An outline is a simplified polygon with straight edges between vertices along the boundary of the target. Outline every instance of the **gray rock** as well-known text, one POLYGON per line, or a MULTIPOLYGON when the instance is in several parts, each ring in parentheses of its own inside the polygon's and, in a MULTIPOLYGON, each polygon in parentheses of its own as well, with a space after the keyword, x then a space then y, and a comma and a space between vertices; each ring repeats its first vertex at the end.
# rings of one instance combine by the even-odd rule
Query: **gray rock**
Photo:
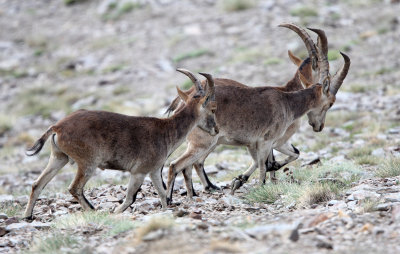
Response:
POLYGON ((142 240, 145 241, 151 241, 158 240, 162 238, 164 234, 164 230, 162 229, 157 229, 159 230, 149 232, 149 233, 142 237, 142 240))
POLYGON ((384 199, 385 197, 385 202, 400 202, 400 192, 395 192, 397 193, 391 193, 385 194, 384 199))
POLYGON ((333 206, 339 203, 339 201, 337 200, 331 200, 328 202, 328 206, 333 206))
POLYGON ((0 237, 1 237, 8 233, 8 232, 5 227, 0 227, 0 237))
POLYGON ((385 154, 385 152, 383 148, 380 148, 373 150, 371 154, 371 155, 381 157, 379 156, 384 156, 385 154))
POLYGON ((333 245, 331 241, 326 237, 322 235, 317 235, 315 238, 317 242, 316 245, 317 249, 318 248, 333 249, 333 245))
POLYGON ((11 201, 13 200, 13 196, 11 195, 4 194, 0 195, 0 203, 5 202, 11 201))
POLYGON ((49 229, 51 225, 50 223, 44 223, 36 221, 33 221, 31 224, 31 226, 35 227, 33 228, 42 229, 49 229))
MULTIPOLYGON (((352 194, 355 200, 363 200, 367 198, 372 199, 377 199, 381 196, 375 192, 364 190, 357 190, 352 193, 354 194, 352 194)), ((348 198, 349 200, 349 197, 348 198)))
POLYGON ((6 220, 7 218, 8 220, 8 216, 4 213, 0 213, 0 219, 6 220))
POLYGON ((18 223, 14 223, 6 226, 6 230, 8 231, 19 230, 31 227, 33 226, 29 223, 25 222, 20 222, 18 223))
POLYGON ((382 204, 378 204, 376 207, 377 210, 380 211, 388 211, 392 205, 393 204, 387 203, 380 203, 382 204))

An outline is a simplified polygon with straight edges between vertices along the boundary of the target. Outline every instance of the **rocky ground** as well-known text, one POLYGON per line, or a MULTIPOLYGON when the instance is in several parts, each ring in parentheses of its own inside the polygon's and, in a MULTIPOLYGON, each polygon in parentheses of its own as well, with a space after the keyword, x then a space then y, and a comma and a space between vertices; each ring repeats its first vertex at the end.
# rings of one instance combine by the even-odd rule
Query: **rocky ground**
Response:
MULTIPOLYGON (((299 251, 313 253, 400 253, 400 66, 398 42, 400 38, 399 16, 400 6, 396 1, 267 1, 245 0, 195 1, 144 0, 104 1, 0 1, 0 176, 0 252, 65 253, 245 253, 294 253, 299 251), (176 96, 175 85, 188 89, 190 85, 183 76, 175 72, 176 67, 212 73, 215 77, 227 77, 252 85, 280 85, 289 80, 295 71, 286 54, 288 48, 303 58, 306 54, 303 44, 293 32, 276 26, 287 21, 325 29, 330 43, 329 56, 332 74, 342 62, 338 51, 344 51, 352 58, 351 70, 337 96, 336 103, 328 113, 325 128, 321 133, 314 133, 305 120, 300 132, 291 139, 301 152, 300 158, 288 166, 292 176, 280 172, 278 184, 267 183, 264 187, 258 187, 256 175, 233 196, 229 194, 230 181, 252 163, 250 157, 244 148, 220 146, 206 160, 206 170, 222 191, 204 192, 198 178, 194 178, 197 197, 189 201, 182 194, 184 190, 182 177, 178 177, 172 206, 164 212, 148 178, 136 202, 120 216, 110 213, 124 198, 128 176, 120 172, 99 170, 87 185, 85 194, 97 208, 96 212, 84 212, 66 189, 76 172, 73 165, 66 166, 44 190, 34 210, 34 222, 27 222, 21 219, 32 184, 46 164, 49 153, 48 145, 37 157, 25 157, 24 150, 51 124, 78 108, 101 109, 135 115, 161 116, 167 105, 176 96)), ((185 143, 171 157, 169 161, 180 155, 185 149, 185 143)))

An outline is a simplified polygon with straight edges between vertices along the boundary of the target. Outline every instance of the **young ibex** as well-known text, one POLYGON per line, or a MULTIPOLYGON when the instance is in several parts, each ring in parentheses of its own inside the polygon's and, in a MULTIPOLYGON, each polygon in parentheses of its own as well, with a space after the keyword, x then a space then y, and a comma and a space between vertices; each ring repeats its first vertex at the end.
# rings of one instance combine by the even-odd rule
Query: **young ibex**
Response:
MULTIPOLYGON (((184 169, 185 179, 191 179, 191 166, 194 165, 203 184, 207 187, 213 187, 204 172, 203 163, 208 154, 219 144, 240 145, 246 145, 255 162, 245 173, 234 180, 232 186, 233 191, 241 186, 260 164, 260 183, 265 182, 265 172, 276 170, 298 157, 299 152, 294 146, 290 146, 287 141, 297 130, 299 126, 299 117, 307 113, 309 120, 309 124, 313 126, 314 131, 320 131, 324 128, 325 114, 335 101, 335 96, 349 70, 350 60, 343 52, 345 64, 340 71, 334 78, 332 84, 329 72, 329 64, 327 58, 327 40, 323 30, 311 29, 319 35, 317 47, 307 33, 302 29, 292 24, 281 24, 297 32, 305 43, 311 60, 305 60, 301 65, 294 78, 284 87, 261 87, 251 88, 232 80, 224 79, 215 79, 216 85, 216 101, 220 105, 216 113, 217 121, 220 131, 219 135, 212 137, 195 128, 188 136, 189 145, 187 151, 179 158, 171 163, 168 184, 167 195, 170 201, 173 194, 170 186, 176 174, 184 169), (272 153, 270 153, 272 147, 290 156, 289 158, 281 162, 273 162, 272 153), (316 70, 319 83, 313 86, 311 67, 316 70), (303 89, 302 83, 309 88, 293 93, 286 92, 303 89)), ((193 194, 192 185, 185 180, 189 199, 193 194)), ((301 60, 290 54, 292 61, 298 65, 301 60)), ((177 104, 174 100, 171 109, 175 108, 177 104)), ((270 172, 272 177, 274 172, 270 172)))
POLYGON ((215 120, 216 103, 214 97, 214 83, 211 75, 204 73, 199 73, 207 78, 207 90, 205 91, 196 77, 189 71, 182 69, 177 70, 188 76, 195 84, 196 92, 188 96, 177 87, 178 94, 184 102, 185 106, 170 118, 160 119, 152 117, 137 117, 102 111, 79 110, 66 117, 48 129, 42 136, 28 151, 30 156, 39 153, 47 139, 51 136, 51 155, 48 165, 32 186, 32 192, 24 214, 25 218, 32 218, 33 207, 41 191, 46 185, 69 160, 77 162, 78 168, 77 174, 69 187, 70 193, 76 198, 84 209, 93 209, 93 207, 85 197, 83 191, 85 185, 94 172, 96 168, 126 171, 131 173, 125 200, 120 206, 116 208, 115 212, 122 212, 135 201, 136 195, 146 175, 150 174, 151 179, 160 197, 163 209, 167 206, 165 190, 163 186, 160 169, 170 154, 183 142, 190 131, 197 126, 211 135, 216 135, 218 130, 215 120))

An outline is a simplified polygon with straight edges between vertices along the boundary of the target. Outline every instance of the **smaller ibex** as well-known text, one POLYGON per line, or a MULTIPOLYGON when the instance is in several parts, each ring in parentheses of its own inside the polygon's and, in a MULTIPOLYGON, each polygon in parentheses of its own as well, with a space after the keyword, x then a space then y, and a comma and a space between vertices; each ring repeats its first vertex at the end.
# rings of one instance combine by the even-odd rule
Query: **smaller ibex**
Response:
POLYGON ((85 197, 83 191, 85 185, 97 168, 126 171, 131 173, 125 200, 114 212, 121 213, 135 201, 137 193, 146 175, 150 174, 151 179, 160 197, 163 209, 167 206, 165 190, 162 183, 161 169, 167 158, 185 139, 188 133, 197 126, 212 135, 216 135, 218 131, 215 120, 216 103, 214 97, 214 82, 211 75, 204 73, 199 73, 207 78, 207 85, 205 92, 198 79, 189 71, 182 69, 176 70, 186 75, 194 82, 197 92, 189 96, 184 93, 177 87, 178 94, 186 105, 178 112, 171 117, 164 119, 149 117, 137 117, 102 111, 79 110, 66 117, 48 129, 42 136, 28 151, 27 155, 31 156, 39 153, 47 139, 51 136, 51 155, 48 165, 32 186, 32 192, 24 214, 25 218, 32 218, 33 207, 41 191, 60 169, 70 161, 76 162, 78 166, 77 174, 69 187, 69 191, 79 202, 84 209, 95 209, 85 197))

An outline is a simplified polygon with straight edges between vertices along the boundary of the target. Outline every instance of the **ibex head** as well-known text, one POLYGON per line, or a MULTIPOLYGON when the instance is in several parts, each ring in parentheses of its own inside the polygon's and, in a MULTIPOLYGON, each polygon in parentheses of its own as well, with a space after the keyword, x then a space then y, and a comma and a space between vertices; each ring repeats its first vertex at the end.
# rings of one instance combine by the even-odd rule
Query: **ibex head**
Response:
MULTIPOLYGON (((183 69, 177 69, 177 71, 182 73, 189 77, 194 84, 196 91, 193 95, 187 94, 177 87, 177 91, 179 96, 184 104, 195 108, 195 113, 198 117, 197 126, 211 135, 214 136, 219 133, 215 118, 215 113, 217 108, 217 104, 215 100, 215 91, 214 82, 213 78, 211 74, 203 73, 198 73, 207 78, 206 92, 203 88, 199 79, 191 72, 187 70, 183 69)), ((181 107, 176 111, 178 111, 183 107, 181 107)))
MULTIPOLYGON (((316 73, 312 79, 311 83, 321 87, 321 91, 315 105, 307 114, 310 124, 315 132, 319 132, 323 130, 325 122, 326 113, 333 105, 336 99, 336 94, 343 82, 349 70, 350 64, 350 58, 345 54, 341 52, 341 54, 344 59, 344 65, 332 78, 329 72, 328 51, 328 41, 324 31, 319 29, 308 28, 318 35, 317 45, 316 46, 308 33, 303 29, 294 24, 288 24, 286 23, 279 26, 286 27, 296 32, 301 37, 305 44, 312 62, 312 68, 316 73)), ((304 77, 301 72, 299 72, 300 78, 306 87, 308 87, 310 80, 304 77)))

